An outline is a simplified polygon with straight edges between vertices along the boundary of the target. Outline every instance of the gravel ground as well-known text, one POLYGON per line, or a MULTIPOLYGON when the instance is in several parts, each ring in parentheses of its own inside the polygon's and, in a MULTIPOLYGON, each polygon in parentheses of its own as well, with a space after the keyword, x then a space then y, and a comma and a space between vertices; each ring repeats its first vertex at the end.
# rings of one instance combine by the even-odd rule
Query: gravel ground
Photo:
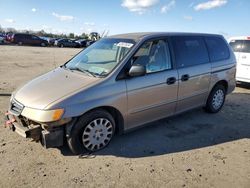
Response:
MULTIPOLYGON (((107 148, 89 156, 72 156, 67 146, 61 148, 45 149, 39 144, 23 138, 0 125, 0 187, 122 187, 246 187, 250 187, 250 86, 239 85, 234 92, 227 97, 224 108, 217 114, 207 114, 201 108, 173 117, 155 122, 146 127, 124 135, 115 137, 107 148)), ((4 113, 8 107, 10 93, 19 86, 31 79, 46 72, 63 63, 80 51, 80 49, 7 46, 0 46, 0 124, 4 125, 4 113)))

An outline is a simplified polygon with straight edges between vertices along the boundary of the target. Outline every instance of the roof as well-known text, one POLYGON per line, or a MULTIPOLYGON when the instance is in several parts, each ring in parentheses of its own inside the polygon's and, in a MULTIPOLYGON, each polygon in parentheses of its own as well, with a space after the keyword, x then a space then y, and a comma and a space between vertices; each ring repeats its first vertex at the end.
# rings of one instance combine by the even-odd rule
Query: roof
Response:
POLYGON ((121 34, 110 36, 108 37, 111 38, 117 38, 132 39, 136 41, 137 41, 145 37, 150 37, 165 36, 169 36, 188 35, 188 36, 192 35, 197 36, 197 35, 201 36, 222 36, 217 34, 200 33, 194 33, 178 32, 139 32, 137 33, 129 33, 121 34))
POLYGON ((250 36, 235 36, 237 37, 233 37, 229 38, 229 41, 234 40, 250 40, 250 36))

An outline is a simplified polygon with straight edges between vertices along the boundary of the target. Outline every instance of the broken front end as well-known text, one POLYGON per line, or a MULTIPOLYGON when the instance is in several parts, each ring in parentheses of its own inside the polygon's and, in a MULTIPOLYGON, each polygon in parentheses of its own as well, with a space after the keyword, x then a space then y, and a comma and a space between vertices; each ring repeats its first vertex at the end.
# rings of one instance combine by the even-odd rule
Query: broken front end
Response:
POLYGON ((48 148, 53 147, 58 147, 63 145, 65 132, 65 125, 71 121, 71 118, 67 119, 60 119, 63 113, 61 109, 60 110, 41 111, 43 110, 31 109, 26 107, 22 104, 14 99, 12 99, 10 105, 9 109, 5 115, 6 119, 5 126, 10 128, 13 131, 17 133, 23 137, 28 138, 41 143, 44 147, 48 148), (48 120, 48 122, 45 121, 48 120))

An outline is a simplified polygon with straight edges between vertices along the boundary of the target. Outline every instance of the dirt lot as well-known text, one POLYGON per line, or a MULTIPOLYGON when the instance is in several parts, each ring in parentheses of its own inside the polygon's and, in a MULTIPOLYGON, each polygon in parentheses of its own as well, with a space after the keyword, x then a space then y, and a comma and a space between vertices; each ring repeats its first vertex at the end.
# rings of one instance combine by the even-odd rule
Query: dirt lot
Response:
MULTIPOLYGON (((122 187, 246 187, 250 187, 250 86, 236 87, 236 91, 228 96, 223 110, 217 114, 206 114, 201 108, 181 115, 156 122, 146 127, 125 135, 115 137, 111 144, 105 149, 92 155, 87 158, 71 155, 67 147, 45 150, 40 144, 29 141, 1 126, 0 131, 0 187, 122 187)), ((10 46, 0 46, 0 125, 4 124, 4 113, 8 107, 9 99, 8 94, 20 85, 34 77, 46 72, 63 63, 81 49, 70 49, 10 46)))

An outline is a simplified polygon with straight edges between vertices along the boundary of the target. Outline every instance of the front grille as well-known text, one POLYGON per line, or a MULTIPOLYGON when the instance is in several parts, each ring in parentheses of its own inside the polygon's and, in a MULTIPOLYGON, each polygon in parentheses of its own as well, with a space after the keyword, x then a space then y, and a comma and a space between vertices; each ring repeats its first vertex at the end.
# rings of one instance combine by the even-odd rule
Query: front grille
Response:
POLYGON ((19 116, 21 113, 24 107, 22 104, 17 101, 13 99, 11 102, 10 108, 10 112, 14 114, 15 116, 19 116))

